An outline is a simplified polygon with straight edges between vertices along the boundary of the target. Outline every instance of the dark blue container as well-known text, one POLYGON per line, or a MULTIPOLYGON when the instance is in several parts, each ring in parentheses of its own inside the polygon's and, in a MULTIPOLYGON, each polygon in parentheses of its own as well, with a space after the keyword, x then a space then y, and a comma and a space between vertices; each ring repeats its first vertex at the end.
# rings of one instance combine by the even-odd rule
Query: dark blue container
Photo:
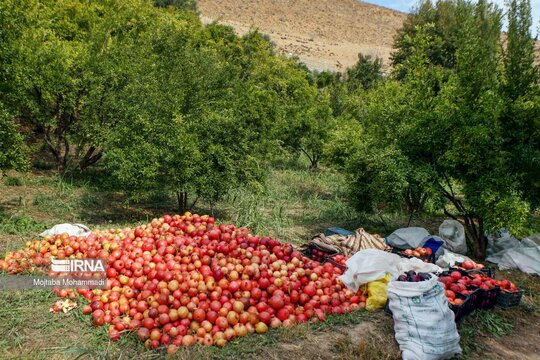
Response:
POLYGON ((436 254, 437 252, 441 247, 444 243, 441 239, 440 241, 437 237, 430 236, 423 246, 425 248, 429 248, 431 249, 433 254, 436 254))
POLYGON ((329 227, 331 228, 327 228, 324 233, 327 236, 334 235, 349 236, 354 234, 354 233, 348 230, 336 227, 329 227))

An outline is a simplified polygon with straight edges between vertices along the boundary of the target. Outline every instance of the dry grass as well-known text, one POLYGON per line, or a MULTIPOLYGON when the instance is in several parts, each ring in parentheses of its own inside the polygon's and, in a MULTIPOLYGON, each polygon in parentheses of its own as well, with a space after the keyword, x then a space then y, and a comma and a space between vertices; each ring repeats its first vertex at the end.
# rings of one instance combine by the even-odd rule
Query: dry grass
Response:
POLYGON ((269 35, 279 51, 287 55, 297 56, 311 68, 320 70, 327 69, 342 71, 356 62, 358 53, 381 57, 387 66, 396 30, 401 26, 407 14, 355 0, 298 0, 294 1, 284 0, 267 1, 263 0, 220 1, 198 0, 198 7, 204 22, 209 22, 215 20, 234 27, 241 35, 254 28, 269 35))
MULTIPOLYGON (((278 51, 288 56, 296 56, 311 69, 342 71, 356 62, 358 53, 383 58, 383 67, 388 68, 390 64, 389 56, 393 49, 393 39, 406 17, 405 13, 355 0, 272 0, 230 0, 226 1, 198 0, 198 6, 203 22, 217 21, 233 27, 240 35, 256 28, 269 36, 278 51)), ((540 65, 540 42, 536 42, 536 63, 540 65)))

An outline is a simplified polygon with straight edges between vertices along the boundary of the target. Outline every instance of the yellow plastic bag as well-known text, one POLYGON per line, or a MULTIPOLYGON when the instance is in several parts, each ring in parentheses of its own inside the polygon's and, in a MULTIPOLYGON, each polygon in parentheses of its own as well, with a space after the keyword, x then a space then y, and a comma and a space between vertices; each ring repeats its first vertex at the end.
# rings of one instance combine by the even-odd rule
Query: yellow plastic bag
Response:
POLYGON ((387 287, 390 280, 390 275, 388 272, 385 277, 381 279, 371 282, 367 284, 367 291, 366 310, 370 311, 374 311, 380 309, 384 307, 387 301, 387 287))

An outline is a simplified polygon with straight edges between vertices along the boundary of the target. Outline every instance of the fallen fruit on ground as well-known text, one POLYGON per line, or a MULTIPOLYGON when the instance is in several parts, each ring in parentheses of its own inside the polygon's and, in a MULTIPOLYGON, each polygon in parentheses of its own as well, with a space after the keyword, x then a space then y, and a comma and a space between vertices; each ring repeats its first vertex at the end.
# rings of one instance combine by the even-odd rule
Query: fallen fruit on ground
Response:
MULTIPOLYGON (((356 293, 346 288, 337 278, 344 270, 330 263, 322 264, 304 257, 289 244, 283 244, 274 239, 254 235, 247 229, 228 224, 217 225, 211 216, 187 213, 183 215, 165 216, 133 229, 96 230, 86 238, 64 235, 49 236, 27 243, 24 248, 7 254, 4 260, 0 260, 0 270, 13 274, 36 271, 49 273, 50 258, 103 258, 107 260, 107 285, 105 289, 56 291, 60 296, 72 298, 81 295, 88 299, 88 304, 83 306, 83 314, 91 315, 95 326, 108 325, 110 339, 114 341, 132 330, 147 347, 155 348, 164 346, 170 354, 176 353, 178 347, 196 344, 223 346, 232 339, 251 333, 265 334, 269 328, 325 319, 325 313, 340 314, 364 308, 366 298, 361 291, 356 293)), ((343 264, 346 257, 339 257, 338 261, 343 264)))

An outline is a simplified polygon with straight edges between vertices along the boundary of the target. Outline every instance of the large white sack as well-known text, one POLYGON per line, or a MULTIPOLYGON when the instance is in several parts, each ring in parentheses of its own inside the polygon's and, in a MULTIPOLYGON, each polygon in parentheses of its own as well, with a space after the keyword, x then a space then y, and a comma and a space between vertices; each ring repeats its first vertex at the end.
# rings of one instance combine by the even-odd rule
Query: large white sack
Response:
POLYGON ((496 254, 501 253, 502 251, 522 246, 521 242, 518 239, 511 235, 509 231, 505 229, 500 229, 495 236, 488 236, 488 243, 486 251, 487 256, 489 257, 496 254))
POLYGON ((517 268, 521 271, 526 273, 540 275, 540 246, 535 247, 522 247, 503 251, 503 254, 498 264, 499 269, 504 270, 517 268))
POLYGON ((389 307, 393 314, 395 336, 400 348, 403 360, 430 360, 449 359, 463 352, 459 345, 459 336, 454 319, 454 314, 449 307, 443 287, 438 281, 436 276, 432 275, 430 280, 418 282, 410 282, 390 281, 387 291, 388 295, 389 307))
POLYGON ((403 258, 398 255, 375 249, 366 249, 358 252, 346 261, 347 269, 344 274, 340 276, 340 280, 349 288, 354 291, 357 291, 361 285, 386 277, 386 273, 390 273, 392 278, 396 278, 400 274, 410 270, 421 272, 436 272, 441 270, 438 266, 424 262, 416 258, 409 259, 403 258))
POLYGON ((90 234, 90 230, 87 226, 80 224, 70 224, 66 223, 64 224, 58 224, 52 227, 52 228, 41 233, 40 236, 44 237, 49 235, 53 235, 62 234, 66 233, 71 236, 81 236, 85 237, 90 234))
POLYGON ((439 237, 443 239, 444 242, 443 247, 455 253, 461 254, 465 255, 468 252, 464 228, 462 224, 455 220, 444 220, 439 229, 439 237))
POLYGON ((516 268, 523 272, 540 275, 540 247, 537 242, 535 234, 520 241, 514 237, 506 229, 500 229, 498 236, 488 236, 487 261, 498 264, 499 269, 504 270, 516 268))
POLYGON ((396 230, 386 238, 387 244, 400 249, 413 249, 422 246, 425 242, 430 234, 427 230, 421 227, 410 227, 406 228, 401 228, 396 230))

